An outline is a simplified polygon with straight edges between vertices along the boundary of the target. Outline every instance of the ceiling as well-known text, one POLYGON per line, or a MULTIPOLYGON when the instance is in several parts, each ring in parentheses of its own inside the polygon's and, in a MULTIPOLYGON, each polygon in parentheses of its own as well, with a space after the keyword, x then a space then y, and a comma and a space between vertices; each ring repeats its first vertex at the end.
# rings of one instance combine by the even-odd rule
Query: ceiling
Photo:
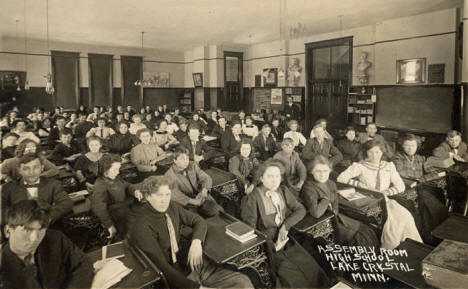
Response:
MULTIPOLYGON (((247 45, 271 41, 280 39, 280 25, 283 32, 283 38, 290 36, 290 28, 297 27, 298 23, 304 25, 300 35, 316 34, 372 24, 388 19, 413 15, 455 7, 462 7, 464 0, 77 0, 49 0, 49 34, 51 40, 111 46, 140 47, 141 43, 141 31, 145 31, 145 48, 156 48, 181 51, 202 45, 238 44, 247 45)), ((28 38, 46 39, 46 0, 0 0, 0 35, 12 37, 23 37, 25 23, 28 38), (26 23, 24 19, 24 2, 26 2, 26 23)))

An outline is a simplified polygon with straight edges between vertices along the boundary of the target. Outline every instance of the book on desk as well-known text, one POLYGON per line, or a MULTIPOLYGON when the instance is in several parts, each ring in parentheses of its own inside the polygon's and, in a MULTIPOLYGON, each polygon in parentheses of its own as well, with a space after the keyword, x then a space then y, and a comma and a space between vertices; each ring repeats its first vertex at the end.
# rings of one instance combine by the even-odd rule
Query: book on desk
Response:
POLYGON ((257 237, 255 233, 254 229, 240 221, 238 221, 233 223, 226 226, 225 231, 227 235, 233 238, 242 243, 244 243, 257 237))

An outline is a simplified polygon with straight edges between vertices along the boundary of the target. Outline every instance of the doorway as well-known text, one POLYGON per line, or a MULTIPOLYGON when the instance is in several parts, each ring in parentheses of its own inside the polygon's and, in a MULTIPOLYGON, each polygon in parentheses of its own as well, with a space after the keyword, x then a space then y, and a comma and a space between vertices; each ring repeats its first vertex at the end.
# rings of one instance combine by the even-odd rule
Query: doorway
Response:
POLYGON ((243 89, 243 53, 239 52, 234 52, 224 51, 224 100, 221 106, 223 110, 232 111, 238 111, 244 108, 243 89))
POLYGON ((306 44, 306 122, 306 128, 310 131, 315 121, 321 118, 327 119, 328 126, 332 130, 341 128, 346 125, 346 104, 348 89, 351 84, 352 78, 352 63, 353 37, 342 38, 311 43, 306 44))

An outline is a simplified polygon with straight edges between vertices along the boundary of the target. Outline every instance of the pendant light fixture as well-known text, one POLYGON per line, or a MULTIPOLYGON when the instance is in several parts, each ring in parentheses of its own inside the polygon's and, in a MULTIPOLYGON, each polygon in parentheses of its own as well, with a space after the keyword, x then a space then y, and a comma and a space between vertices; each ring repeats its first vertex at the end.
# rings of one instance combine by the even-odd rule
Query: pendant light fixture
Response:
POLYGON ((25 81, 24 88, 25 90, 29 90, 30 88, 29 83, 27 78, 28 76, 28 55, 27 48, 26 21, 26 0, 24 0, 24 20, 23 24, 24 28, 24 54, 25 72, 25 81))
MULTIPOLYGON (((45 90, 47 94, 53 95, 55 91, 52 80, 52 75, 50 71, 51 63, 51 57, 52 56, 48 57, 48 71, 47 75, 44 76, 46 80, 46 83, 45 90)), ((50 48, 49 29, 49 0, 46 0, 46 18, 47 38, 47 53, 50 53, 50 48)))
MULTIPOLYGON (((136 81, 135 81, 134 85, 137 86, 147 87, 152 85, 152 81, 151 80, 147 80, 143 78, 144 79, 139 79, 136 81)), ((145 32, 142 31, 141 34, 141 47, 142 65, 142 69, 144 72, 144 60, 143 62, 144 54, 144 36, 145 32)))
MULTIPOLYGON (((279 49, 280 58, 280 60, 282 56, 286 56, 285 51, 283 51, 283 31, 282 33, 283 27, 283 1, 281 0, 279 0, 280 8, 279 27, 279 33, 280 41, 279 46, 280 44, 280 51, 279 49)), ((283 67, 283 65, 280 65, 282 66, 278 69, 277 76, 278 74, 278 79, 283 79, 284 81, 285 75, 285 71, 283 67)))
MULTIPOLYGON (((18 52, 16 55, 16 64, 18 71, 19 69, 19 51, 20 51, 18 43, 18 26, 19 20, 17 19, 15 20, 16 26, 16 34, 15 38, 16 42, 15 44, 15 48, 18 52)), ((16 86, 16 91, 21 91, 21 84, 19 74, 19 70, 18 72, 14 77, 15 84, 17 87, 16 86)))

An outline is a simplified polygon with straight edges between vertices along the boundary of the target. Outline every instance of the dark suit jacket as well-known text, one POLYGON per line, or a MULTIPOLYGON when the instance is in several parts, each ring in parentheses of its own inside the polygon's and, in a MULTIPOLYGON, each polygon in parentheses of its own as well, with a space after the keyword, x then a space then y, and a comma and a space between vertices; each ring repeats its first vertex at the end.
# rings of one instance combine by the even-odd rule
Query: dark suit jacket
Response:
MULTIPOLYGON (((44 288, 90 288, 93 279, 94 271, 91 263, 80 249, 73 244, 68 238, 59 231, 47 230, 44 238, 37 249, 35 255, 36 266, 39 267, 38 273, 40 276, 40 285, 44 288)), ((6 243, 2 249, 2 255, 1 274, 11 288, 31 288, 35 281, 30 273, 28 274, 23 261, 10 250, 9 243, 6 243)))
POLYGON ((235 155, 239 154, 240 150, 240 141, 238 142, 235 138, 231 130, 232 129, 227 129, 225 133, 222 135, 221 140, 221 147, 227 158, 228 159, 229 159, 235 155))
POLYGON ((211 132, 210 136, 211 135, 217 137, 219 140, 225 132, 226 131, 230 129, 228 128, 227 124, 224 130, 218 125, 216 125, 211 132))
POLYGON ((323 140, 322 147, 316 138, 308 138, 306 144, 303 149, 302 153, 302 157, 306 160, 310 161, 314 159, 318 155, 322 155, 328 158, 332 163, 334 165, 339 162, 343 159, 341 152, 335 147, 332 141, 326 138, 323 140))
POLYGON ((180 141, 180 145, 188 149, 190 153, 190 160, 194 160, 194 154, 199 155, 203 155, 205 161, 209 160, 214 156, 214 152, 212 148, 203 140, 198 140, 195 147, 195 151, 194 152, 192 144, 189 138, 185 138, 180 141))
MULTIPOLYGON (((38 190, 38 198, 37 200, 40 206, 45 209, 50 211, 50 217, 52 223, 71 211, 73 206, 73 202, 63 188, 58 180, 41 177, 38 190)), ((28 200, 28 193, 22 178, 20 180, 8 183, 3 186, 2 197, 2 210, 4 213, 6 209, 12 205, 22 200, 28 200)))
POLYGON ((293 103, 292 106, 289 106, 289 104, 285 104, 284 108, 283 113, 288 119, 301 120, 300 109, 298 105, 293 103), (290 116, 288 117, 287 115, 289 114, 290 116))
POLYGON ((265 144, 265 140, 261 132, 259 135, 255 137, 252 143, 253 147, 255 151, 260 153, 260 159, 262 160, 266 160, 271 157, 278 151, 278 147, 275 140, 271 134, 267 137, 266 142, 266 146, 265 144), (265 145, 268 149, 268 151, 265 150, 265 145))
MULTIPOLYGON (((442 158, 449 158, 449 153, 452 152, 454 153, 454 151, 446 141, 442 142, 437 148, 434 149, 433 154, 434 156, 442 158)), ((457 155, 461 157, 465 160, 468 161, 467 145, 463 142, 460 142, 460 144, 457 149, 458 149, 457 155)))
POLYGON ((57 144, 58 139, 59 141, 60 136, 60 132, 58 128, 57 127, 53 127, 55 128, 52 128, 49 134, 48 139, 48 146, 50 150, 53 150, 57 144))

